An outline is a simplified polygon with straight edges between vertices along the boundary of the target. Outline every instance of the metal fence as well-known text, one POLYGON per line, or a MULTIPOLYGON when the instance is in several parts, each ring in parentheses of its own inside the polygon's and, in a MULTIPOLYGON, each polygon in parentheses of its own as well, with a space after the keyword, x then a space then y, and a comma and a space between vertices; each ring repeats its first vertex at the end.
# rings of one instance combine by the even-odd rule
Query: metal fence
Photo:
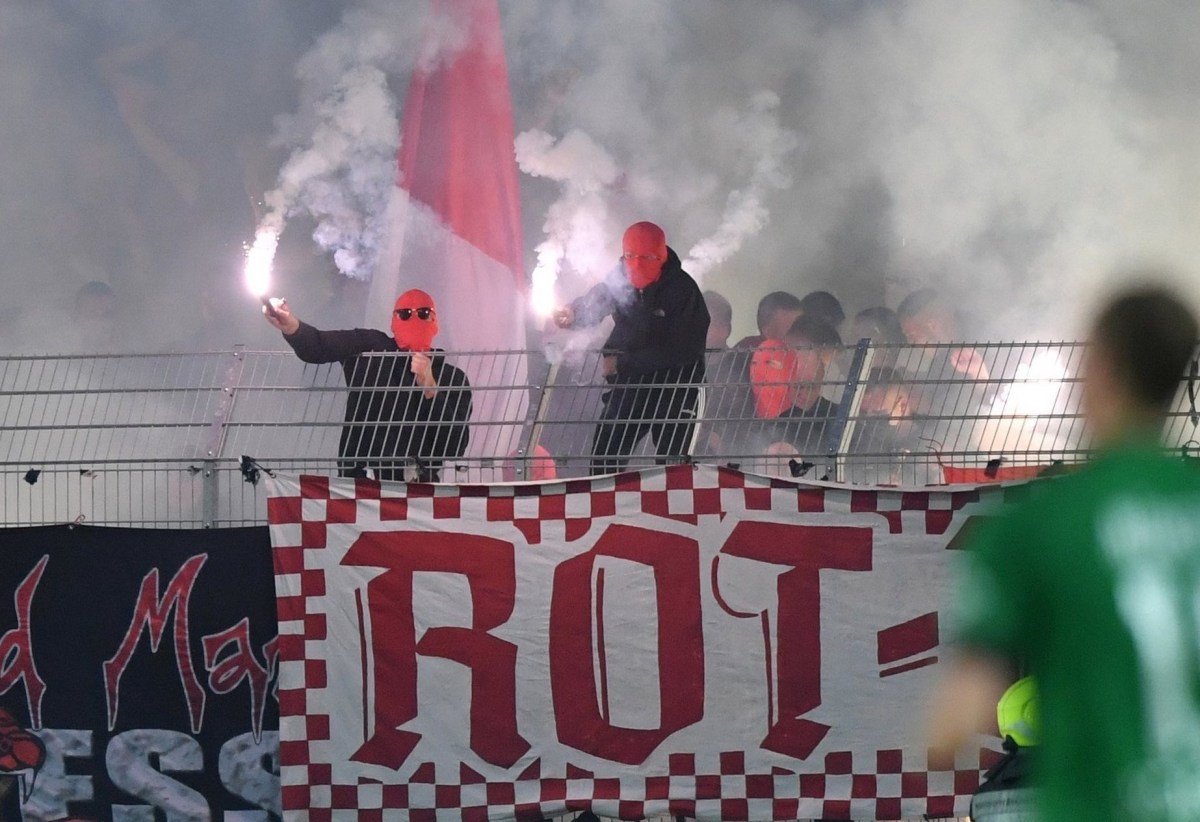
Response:
MULTIPOLYGON (((440 481, 463 483, 585 476, 592 472, 688 459, 738 467, 749 472, 849 483, 909 486, 1022 478, 1086 459, 1089 442, 1080 417, 1077 372, 1084 348, 1078 343, 982 343, 915 347, 862 343, 840 350, 710 351, 703 381, 615 385, 604 377, 604 352, 562 350, 456 353, 446 356, 470 376, 473 406, 467 450, 440 466, 440 481)), ((265 522, 264 471, 335 473, 351 466, 338 452, 344 429, 370 429, 372 421, 345 422, 347 381, 340 365, 305 365, 289 352, 234 351, 217 353, 0 358, 0 521, 9 526, 84 521, 95 524, 171 527, 218 527, 265 522)), ((1194 407, 1193 379, 1184 379, 1164 437, 1167 446, 1190 451, 1198 420, 1194 407)), ((388 413, 400 419, 421 388, 367 387, 360 388, 359 402, 399 392, 388 413)), ((434 432, 454 422, 436 419, 428 423, 434 432)), ((366 469, 378 471, 380 459, 363 459, 366 469)))

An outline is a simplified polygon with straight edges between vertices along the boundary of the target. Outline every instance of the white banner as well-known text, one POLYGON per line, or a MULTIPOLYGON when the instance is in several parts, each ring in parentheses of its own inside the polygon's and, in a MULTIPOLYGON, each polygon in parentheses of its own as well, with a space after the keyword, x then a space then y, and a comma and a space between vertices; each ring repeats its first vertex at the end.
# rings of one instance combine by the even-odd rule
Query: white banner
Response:
POLYGON ((989 738, 951 770, 931 770, 922 739, 926 702, 942 651, 938 608, 946 599, 950 547, 984 496, 1006 494, 1003 488, 908 492, 793 483, 704 466, 676 466, 599 479, 524 485, 454 486, 279 476, 270 481, 269 513, 279 601, 282 800, 287 819, 378 818, 537 819, 579 809, 622 818, 674 814, 714 820, 824 818, 878 819, 960 815, 1000 742, 989 738))

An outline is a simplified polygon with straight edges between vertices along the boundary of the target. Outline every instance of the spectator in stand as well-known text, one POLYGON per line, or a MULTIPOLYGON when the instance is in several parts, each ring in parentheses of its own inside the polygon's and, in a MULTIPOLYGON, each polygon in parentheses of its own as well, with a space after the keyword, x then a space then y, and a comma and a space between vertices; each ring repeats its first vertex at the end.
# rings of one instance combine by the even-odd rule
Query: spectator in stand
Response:
MULTIPOLYGON (((897 315, 907 342, 921 346, 964 341, 964 337, 956 311, 943 295, 931 288, 924 288, 913 292, 903 300, 897 310, 897 315)), ((973 380, 986 381, 989 377, 989 371, 981 355, 976 349, 968 347, 955 347, 946 350, 947 361, 956 373, 973 380)))
POLYGON ((710 316, 698 285, 683 269, 675 251, 668 247, 665 232, 652 222, 640 222, 628 227, 623 237, 620 263, 603 282, 555 313, 554 322, 561 328, 590 327, 611 316, 615 325, 606 342, 602 371, 611 388, 605 395, 603 409, 593 437, 591 473, 602 474, 622 471, 635 447, 647 432, 652 436, 660 462, 680 459, 689 453, 697 413, 698 387, 705 375, 704 351, 710 316))
POLYGON ((871 369, 866 380, 848 451, 850 455, 848 476, 851 483, 890 485, 923 485, 937 477, 929 469, 933 463, 927 444, 921 441, 918 428, 911 411, 911 383, 903 372, 891 366, 876 366, 871 369))
MULTIPOLYGON (((802 314, 822 320, 835 329, 840 335, 846 316, 840 301, 829 291, 813 291, 801 298, 800 302, 802 314)), ((821 390, 824 397, 828 400, 835 403, 840 401, 853 353, 843 348, 831 354, 826 363, 826 378, 821 390)))
POLYGON ((864 339, 869 339, 874 347, 874 352, 872 362, 876 365, 895 365, 899 356, 899 346, 903 346, 907 341, 896 312, 884 306, 877 306, 862 310, 852 320, 849 343, 855 344, 864 339))
POLYGON ((768 294, 761 299, 757 307, 756 322, 760 334, 746 337, 736 343, 734 348, 743 349, 753 349, 767 339, 782 340, 794 321, 802 312, 800 299, 789 292, 777 291, 768 294))
POLYGON ((465 372, 447 362, 442 351, 432 346, 438 327, 435 302, 426 292, 414 289, 401 294, 395 303, 391 325, 393 336, 371 329, 321 331, 299 320, 284 301, 265 313, 268 322, 279 330, 300 359, 309 363, 340 362, 348 389, 344 426, 339 443, 339 476, 366 477, 368 469, 384 480, 438 481, 443 460, 463 455, 469 438, 468 423, 472 408, 471 391, 465 372))
POLYGON ((830 325, 840 332, 842 325, 846 318, 844 309, 838 298, 828 291, 819 290, 808 293, 800 301, 801 313, 824 320, 830 325))
POLYGON ((921 424, 923 436, 932 441, 946 465, 978 459, 973 417, 988 413, 996 395, 989 369, 979 349, 961 344, 963 335, 956 310, 943 295, 928 287, 914 292, 904 299, 896 311, 908 342, 920 348, 905 349, 897 364, 912 376, 915 384, 911 400, 914 415, 921 424))
POLYGON ((862 310, 854 317, 851 327, 851 341, 856 342, 862 339, 870 339, 873 343, 892 344, 903 344, 908 341, 896 312, 884 306, 877 306, 862 310))
MULTIPOLYGON (((840 406, 820 395, 829 361, 840 349, 841 341, 836 329, 823 320, 812 316, 800 315, 794 321, 783 341, 792 357, 786 360, 783 369, 789 373, 790 381, 787 392, 790 404, 763 428, 764 452, 773 446, 777 451, 788 445, 805 461, 824 460, 837 443, 832 440, 838 429, 837 422, 840 406)), ((763 351, 769 350, 764 342, 763 351)))

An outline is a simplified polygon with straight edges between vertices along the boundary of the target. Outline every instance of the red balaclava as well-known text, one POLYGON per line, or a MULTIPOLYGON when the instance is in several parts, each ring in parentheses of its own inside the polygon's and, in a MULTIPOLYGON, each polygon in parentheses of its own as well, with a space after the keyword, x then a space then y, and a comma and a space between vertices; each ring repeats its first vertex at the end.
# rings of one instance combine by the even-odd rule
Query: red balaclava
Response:
POLYGON ((665 234, 662 228, 652 222, 639 222, 630 226, 625 232, 623 238, 623 263, 631 284, 638 289, 642 289, 654 283, 659 279, 668 254, 665 234))
POLYGON ((793 405, 796 399, 796 391, 793 381, 797 363, 796 352, 787 348, 785 341, 766 339, 753 352, 750 367, 751 386, 755 401, 756 417, 769 419, 777 417, 793 405))
POLYGON ((438 334, 438 324, 435 304, 433 298, 422 290, 413 289, 403 293, 395 302, 391 323, 391 328, 398 347, 403 350, 418 352, 428 352, 432 350, 433 339, 438 334), (422 309, 428 309, 428 319, 421 319, 422 309), (402 310, 409 317, 406 321, 400 314, 402 310))

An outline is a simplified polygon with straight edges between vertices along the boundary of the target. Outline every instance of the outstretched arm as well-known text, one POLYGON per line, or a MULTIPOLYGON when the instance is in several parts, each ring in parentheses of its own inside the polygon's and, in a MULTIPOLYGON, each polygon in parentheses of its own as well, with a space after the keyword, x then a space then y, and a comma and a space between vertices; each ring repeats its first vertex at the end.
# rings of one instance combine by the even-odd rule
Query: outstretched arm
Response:
POLYGON ((341 362, 352 358, 366 351, 379 350, 389 350, 390 337, 380 331, 369 329, 358 329, 323 331, 301 321, 291 313, 285 299, 277 304, 272 302, 273 312, 268 312, 264 306, 263 313, 268 323, 283 332, 283 338, 302 361, 310 363, 341 362))

